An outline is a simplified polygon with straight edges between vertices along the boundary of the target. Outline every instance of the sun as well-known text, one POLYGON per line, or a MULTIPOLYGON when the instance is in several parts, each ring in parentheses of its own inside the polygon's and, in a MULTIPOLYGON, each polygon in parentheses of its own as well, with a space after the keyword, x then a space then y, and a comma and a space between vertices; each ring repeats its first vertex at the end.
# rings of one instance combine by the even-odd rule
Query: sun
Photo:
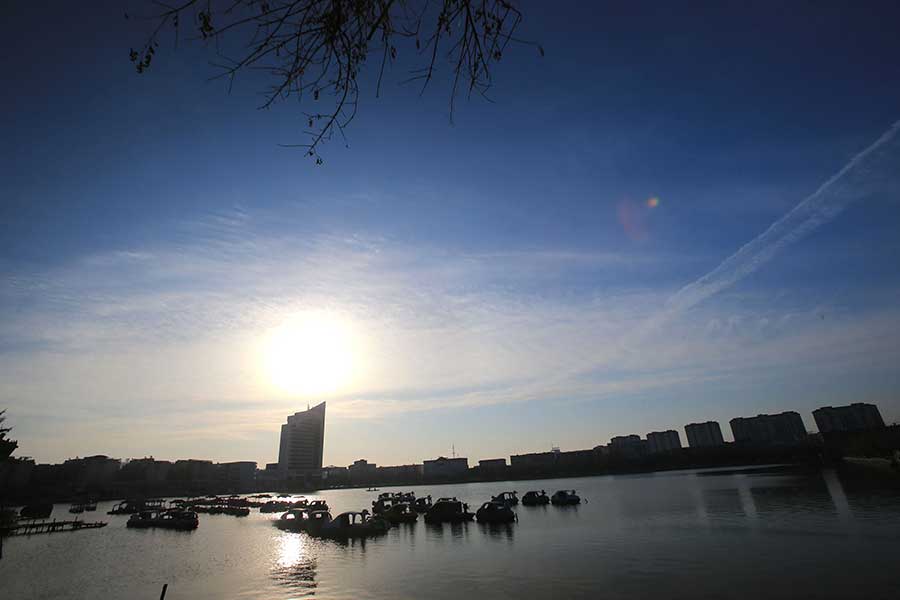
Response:
POLYGON ((273 386, 286 393, 299 396, 318 396, 336 393, 347 387, 353 379, 355 346, 351 327, 343 320, 330 312, 316 311, 295 315, 268 333, 264 348, 264 364, 269 380, 273 386))

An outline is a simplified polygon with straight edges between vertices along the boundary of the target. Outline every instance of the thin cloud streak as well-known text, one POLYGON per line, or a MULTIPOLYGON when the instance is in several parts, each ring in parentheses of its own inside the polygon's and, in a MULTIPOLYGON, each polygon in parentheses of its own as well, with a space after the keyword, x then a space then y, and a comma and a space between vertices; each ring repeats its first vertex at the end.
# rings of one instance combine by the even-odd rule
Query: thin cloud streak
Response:
POLYGON ((756 271, 788 246, 803 238, 830 221, 855 202, 878 191, 881 174, 886 172, 885 163, 897 158, 899 120, 871 145, 853 157, 844 167, 788 213, 771 225, 767 230, 735 252, 711 271, 680 289, 666 301, 663 311, 652 318, 641 329, 641 334, 735 284, 756 271))

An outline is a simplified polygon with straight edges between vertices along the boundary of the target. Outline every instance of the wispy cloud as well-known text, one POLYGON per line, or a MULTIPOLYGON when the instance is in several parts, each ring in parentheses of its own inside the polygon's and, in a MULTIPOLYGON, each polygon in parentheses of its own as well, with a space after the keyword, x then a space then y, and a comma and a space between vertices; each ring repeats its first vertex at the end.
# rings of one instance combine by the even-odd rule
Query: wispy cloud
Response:
POLYGON ((899 120, 871 145, 856 155, 839 171, 784 216, 771 225, 768 229, 727 258, 713 270, 683 287, 667 300, 664 311, 655 317, 652 324, 685 310, 730 287, 760 268, 788 246, 803 238, 834 218, 856 201, 885 190, 885 181, 895 184, 892 177, 900 168, 900 152, 898 152, 900 124, 899 120))

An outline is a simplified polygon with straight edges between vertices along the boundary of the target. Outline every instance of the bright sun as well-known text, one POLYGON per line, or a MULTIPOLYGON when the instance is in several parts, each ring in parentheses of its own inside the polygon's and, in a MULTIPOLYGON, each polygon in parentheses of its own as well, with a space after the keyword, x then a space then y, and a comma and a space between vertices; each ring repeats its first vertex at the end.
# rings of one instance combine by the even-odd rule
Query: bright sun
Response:
POLYGON ((348 324, 329 312, 308 312, 294 316, 271 331, 266 341, 264 352, 265 367, 272 384, 284 392, 294 395, 312 396, 334 393, 346 387, 352 380, 354 368, 354 347, 352 331, 348 324))

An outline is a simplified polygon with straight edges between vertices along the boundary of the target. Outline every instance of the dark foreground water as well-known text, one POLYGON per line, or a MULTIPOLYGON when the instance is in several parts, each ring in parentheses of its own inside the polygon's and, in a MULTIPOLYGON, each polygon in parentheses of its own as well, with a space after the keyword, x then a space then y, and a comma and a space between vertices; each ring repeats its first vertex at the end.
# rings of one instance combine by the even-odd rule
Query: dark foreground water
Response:
MULTIPOLYGON (((105 529, 6 540, 0 567, 0 598, 142 598, 157 599, 163 583, 169 583, 168 599, 224 598, 279 599, 310 597, 395 599, 404 598, 900 598, 900 493, 894 486, 833 471, 807 472, 775 470, 767 472, 682 472, 509 483, 485 483, 414 488, 418 495, 456 495, 474 507, 494 493, 512 490, 575 488, 586 502, 577 508, 518 507, 519 522, 506 528, 476 524, 429 526, 423 522, 397 527, 381 538, 341 543, 276 530, 269 521, 277 516, 253 513, 247 518, 202 514, 198 531, 126 530, 126 517, 105 515, 111 503, 101 504, 94 518, 110 521, 105 529)), ((318 493, 330 503, 333 513, 367 507, 376 494, 358 489, 318 493)), ((65 506, 56 506, 55 518, 69 517, 65 506)))

